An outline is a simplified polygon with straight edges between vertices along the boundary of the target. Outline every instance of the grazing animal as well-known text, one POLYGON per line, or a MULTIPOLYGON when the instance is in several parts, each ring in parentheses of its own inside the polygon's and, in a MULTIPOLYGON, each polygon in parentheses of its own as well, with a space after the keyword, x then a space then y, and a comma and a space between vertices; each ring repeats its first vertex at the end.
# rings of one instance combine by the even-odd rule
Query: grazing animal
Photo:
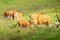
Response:
POLYGON ((9 13, 9 17, 12 19, 14 19, 14 14, 18 11, 14 10, 9 10, 8 13, 9 13))
POLYGON ((35 14, 31 14, 31 16, 30 16, 32 20, 32 23, 36 23, 40 25, 43 25, 41 24, 46 23, 48 26, 50 23, 50 17, 48 15, 44 15, 39 13, 33 13, 35 14))
POLYGON ((38 24, 41 24, 39 25, 46 23, 46 25, 49 25, 50 23, 50 17, 47 15, 41 15, 43 16, 38 16, 38 24))
POLYGON ((59 23, 60 23, 60 14, 58 14, 56 15, 59 23))
POLYGON ((38 13, 34 13, 32 14, 31 14, 30 18, 31 18, 33 23, 37 23, 37 19, 39 15, 40 16, 43 15, 38 13))
POLYGON ((18 20, 17 22, 20 28, 20 26, 22 26, 26 27, 30 26, 30 21, 24 20, 18 20))
POLYGON ((8 12, 11 14, 12 13, 18 12, 15 10, 9 10, 8 12))
POLYGON ((9 12, 8 10, 9 16, 11 19, 18 19, 22 17, 22 13, 20 13, 15 10, 10 10, 9 12))
POLYGON ((4 12, 4 16, 12 19, 16 19, 19 20, 17 19, 22 18, 22 13, 20 11, 20 13, 15 10, 11 10, 4 12))
POLYGON ((18 20, 21 18, 22 18, 22 13, 17 12, 14 14, 14 18, 18 20))

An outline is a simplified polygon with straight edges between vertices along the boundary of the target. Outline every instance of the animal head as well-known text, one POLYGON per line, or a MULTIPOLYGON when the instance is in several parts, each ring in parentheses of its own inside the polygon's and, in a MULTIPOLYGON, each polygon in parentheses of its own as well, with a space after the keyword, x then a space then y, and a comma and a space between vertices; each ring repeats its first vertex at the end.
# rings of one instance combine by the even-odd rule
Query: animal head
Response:
POLYGON ((4 16, 7 17, 9 16, 7 15, 9 15, 7 11, 5 13, 4 11, 4 16))

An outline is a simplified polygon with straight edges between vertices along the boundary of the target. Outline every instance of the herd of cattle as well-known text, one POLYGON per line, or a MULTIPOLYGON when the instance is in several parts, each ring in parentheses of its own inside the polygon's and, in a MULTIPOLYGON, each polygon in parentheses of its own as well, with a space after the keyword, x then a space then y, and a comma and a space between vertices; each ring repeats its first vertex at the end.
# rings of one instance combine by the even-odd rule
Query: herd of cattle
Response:
MULTIPOLYGON (((20 18, 23 18, 23 14, 22 13, 15 10, 10 10, 5 12, 4 13, 4 17, 7 17, 12 19, 16 19, 19 26, 23 26, 27 27, 34 24, 34 23, 39 25, 46 24, 47 26, 50 25, 50 21, 51 21, 50 17, 47 15, 45 15, 41 13, 32 13, 29 17, 32 19, 28 20, 24 20, 20 18)), ((58 20, 58 21, 60 25, 60 14, 57 14, 56 16, 58 20)), ((55 24, 56 26, 56 23, 53 23, 53 26, 55 24)))

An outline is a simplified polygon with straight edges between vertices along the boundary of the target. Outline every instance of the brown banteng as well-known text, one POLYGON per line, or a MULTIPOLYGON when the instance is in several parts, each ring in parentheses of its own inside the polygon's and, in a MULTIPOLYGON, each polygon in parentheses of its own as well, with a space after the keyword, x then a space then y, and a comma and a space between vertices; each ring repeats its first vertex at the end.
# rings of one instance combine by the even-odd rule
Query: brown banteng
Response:
POLYGON ((34 13, 30 15, 31 18, 33 23, 37 23, 38 16, 42 16, 42 14, 38 13, 34 13))
POLYGON ((50 23, 50 17, 47 15, 41 15, 43 16, 38 16, 38 24, 40 24, 40 25, 44 23, 46 23, 48 26, 50 23))
POLYGON ((31 25, 30 21, 24 20, 18 20, 17 22, 20 28, 20 26, 22 26, 27 27, 31 25))

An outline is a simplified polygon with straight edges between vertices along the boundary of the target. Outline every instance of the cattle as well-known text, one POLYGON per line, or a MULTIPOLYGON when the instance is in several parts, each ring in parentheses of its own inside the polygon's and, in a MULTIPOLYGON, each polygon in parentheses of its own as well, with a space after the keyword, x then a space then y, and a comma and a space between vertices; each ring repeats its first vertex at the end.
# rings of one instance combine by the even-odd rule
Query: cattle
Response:
POLYGON ((11 10, 4 12, 4 17, 8 17, 12 19, 13 17, 14 19, 14 13, 17 11, 15 10, 11 10))
POLYGON ((4 13, 4 17, 8 17, 9 18, 18 20, 22 18, 23 14, 22 16, 22 13, 15 10, 10 10, 5 12, 4 13))
POLYGON ((22 17, 22 13, 15 10, 11 10, 4 12, 4 16, 7 17, 11 18, 12 19, 18 19, 22 17))
POLYGON ((56 15, 59 23, 60 23, 60 14, 58 14, 56 15))
POLYGON ((27 27, 31 25, 30 22, 31 21, 23 20, 18 20, 17 22, 20 28, 20 26, 22 26, 27 27))
POLYGON ((45 23, 48 25, 50 24, 50 17, 48 15, 44 15, 40 13, 33 13, 35 14, 31 14, 31 16, 30 16, 32 20, 32 23, 35 23, 41 25, 45 23))
POLYGON ((41 15, 43 16, 38 16, 38 24, 40 24, 40 25, 44 23, 46 23, 48 26, 50 23, 50 17, 47 15, 41 15))
POLYGON ((22 13, 17 12, 14 14, 14 18, 18 20, 21 18, 22 18, 23 14, 22 16, 22 13))
POLYGON ((14 10, 9 10, 8 13, 9 13, 9 17, 12 19, 14 19, 14 14, 18 11, 14 10))
POLYGON ((15 10, 9 10, 8 12, 11 14, 12 13, 18 12, 15 10))
POLYGON ((30 15, 30 19, 31 18, 33 23, 37 23, 37 19, 39 15, 40 16, 43 14, 38 13, 34 13, 30 15))

